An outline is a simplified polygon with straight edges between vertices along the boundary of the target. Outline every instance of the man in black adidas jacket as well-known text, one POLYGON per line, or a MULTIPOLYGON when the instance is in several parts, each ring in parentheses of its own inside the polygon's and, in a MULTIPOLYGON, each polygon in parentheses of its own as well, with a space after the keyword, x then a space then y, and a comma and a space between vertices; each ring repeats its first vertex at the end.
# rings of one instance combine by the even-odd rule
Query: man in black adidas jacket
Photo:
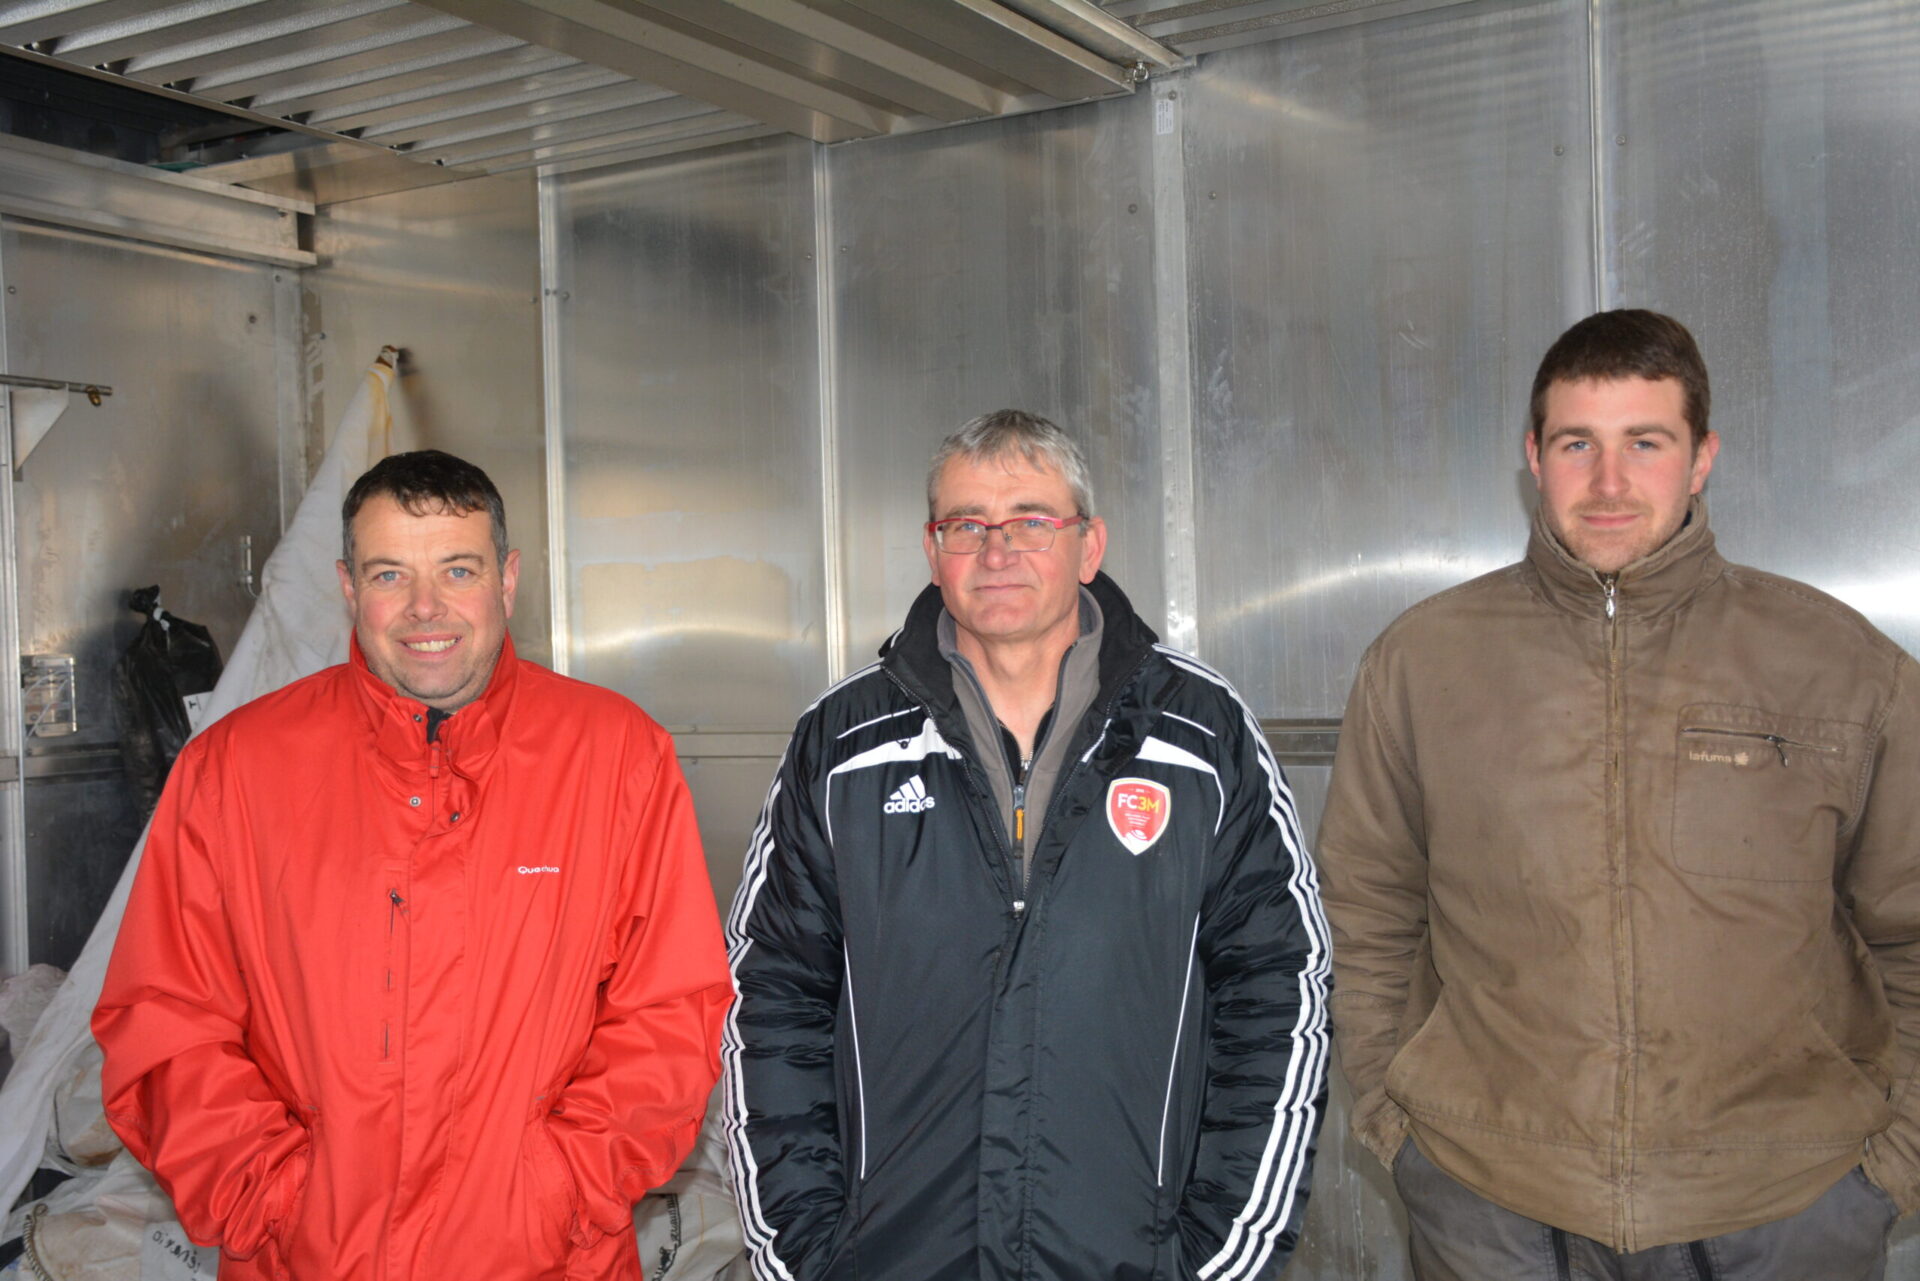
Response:
POLYGON ((876 664, 833 687, 800 720, 754 836, 728 929, 738 997, 725 1042, 727 1120, 737 1193, 755 1276, 764 1281, 1191 1278, 1228 1281, 1272 1275, 1296 1243, 1325 1094, 1327 935, 1291 796, 1250 712, 1217 674, 1157 641, 1099 566, 1107 535, 1091 511, 1082 456, 1053 423, 1014 410, 972 421, 940 448, 931 471, 925 548, 934 578, 876 664))

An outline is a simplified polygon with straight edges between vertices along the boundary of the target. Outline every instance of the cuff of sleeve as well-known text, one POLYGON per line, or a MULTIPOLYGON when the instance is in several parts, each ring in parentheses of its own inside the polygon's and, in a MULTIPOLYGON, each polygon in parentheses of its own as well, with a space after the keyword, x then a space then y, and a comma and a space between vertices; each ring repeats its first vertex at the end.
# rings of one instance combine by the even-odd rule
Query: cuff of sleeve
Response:
POLYGON ((1364 1116, 1356 1113, 1353 1128, 1354 1136, 1391 1171, 1396 1159, 1411 1131, 1410 1119, 1404 1111, 1390 1101, 1382 1098, 1380 1104, 1364 1116))

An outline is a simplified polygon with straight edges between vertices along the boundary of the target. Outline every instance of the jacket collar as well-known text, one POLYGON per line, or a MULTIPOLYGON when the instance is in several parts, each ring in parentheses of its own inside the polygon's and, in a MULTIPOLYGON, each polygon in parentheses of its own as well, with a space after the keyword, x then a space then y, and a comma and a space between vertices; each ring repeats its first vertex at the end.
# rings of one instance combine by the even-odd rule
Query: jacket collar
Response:
MULTIPOLYGON (((519 668, 511 636, 507 636, 483 694, 440 724, 438 739, 446 765, 463 778, 478 778, 495 753, 517 690, 519 668)), ((370 670, 355 635, 351 640, 348 670, 377 753, 386 763, 406 772, 428 768, 430 752, 426 736, 426 705, 400 694, 370 670)))
MULTIPOLYGON (((922 700, 944 725, 960 719, 950 662, 941 651, 938 624, 946 611, 937 585, 928 585, 916 599, 903 626, 880 647, 881 663, 916 697, 922 700)), ((1159 638, 1135 612, 1123 591, 1102 571, 1084 588, 1101 611, 1096 706, 1102 706, 1111 698, 1115 685, 1129 677, 1159 638)))
MULTIPOLYGON (((1722 574, 1726 562, 1717 554, 1703 496, 1694 496, 1681 529, 1660 548, 1614 574, 1616 613, 1639 618, 1655 616, 1683 606, 1722 574)), ((1575 558, 1547 524, 1543 506, 1535 511, 1525 562, 1545 597, 1557 607, 1582 616, 1605 616, 1606 594, 1604 576, 1575 558)))

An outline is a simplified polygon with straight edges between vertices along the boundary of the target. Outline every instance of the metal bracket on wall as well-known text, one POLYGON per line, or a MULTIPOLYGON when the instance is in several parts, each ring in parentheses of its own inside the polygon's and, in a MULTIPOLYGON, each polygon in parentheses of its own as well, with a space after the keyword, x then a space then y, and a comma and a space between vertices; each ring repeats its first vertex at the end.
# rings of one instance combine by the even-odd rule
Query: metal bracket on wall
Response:
POLYGON ((12 438, 13 479, 21 479, 21 467, 26 458, 66 410, 72 393, 79 392, 85 396, 90 404, 97 407, 114 389, 103 385, 0 374, 0 387, 5 387, 12 438))
POLYGON ((1317 766, 1332 766, 1341 723, 1340 718, 1287 718, 1283 719, 1261 719, 1260 726, 1278 761, 1284 765, 1317 766))

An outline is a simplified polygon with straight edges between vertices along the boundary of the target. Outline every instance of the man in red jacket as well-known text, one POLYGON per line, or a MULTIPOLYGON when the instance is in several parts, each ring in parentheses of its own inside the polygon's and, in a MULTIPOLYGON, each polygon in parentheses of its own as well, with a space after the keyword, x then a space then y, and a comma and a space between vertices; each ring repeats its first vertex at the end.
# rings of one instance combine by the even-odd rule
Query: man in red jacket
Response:
POLYGON ((388 457, 357 481, 346 501, 340 582, 355 626, 350 660, 253 702, 213 725, 182 752, 155 817, 92 1028, 105 1053, 102 1085, 111 1124, 171 1195, 189 1236, 222 1249, 221 1278, 640 1278, 630 1206, 669 1177, 694 1142, 713 1081, 730 980, 688 793, 666 733, 628 700, 516 659, 508 632, 520 553, 508 551, 500 494, 479 468, 434 450, 388 457))

